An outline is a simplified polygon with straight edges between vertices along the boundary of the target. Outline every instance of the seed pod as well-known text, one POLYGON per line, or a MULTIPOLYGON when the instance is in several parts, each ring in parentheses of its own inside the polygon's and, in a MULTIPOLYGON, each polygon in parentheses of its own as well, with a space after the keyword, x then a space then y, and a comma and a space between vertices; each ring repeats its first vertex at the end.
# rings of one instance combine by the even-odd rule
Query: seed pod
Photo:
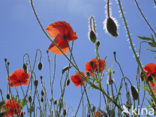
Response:
POLYGON ((41 60, 38 65, 38 69, 41 70, 42 70, 42 65, 43 67, 41 60))
POLYGON ((68 87, 70 83, 70 79, 69 80, 68 78, 66 83, 68 87))
POLYGON ((114 20, 110 17, 109 16, 106 20, 106 28, 107 30, 112 36, 117 37, 118 36, 117 31, 117 25, 114 20))
POLYGON ((39 86, 38 85, 38 80, 35 80, 34 83, 35 87, 39 86))
POLYGON ((97 42, 96 41, 96 35, 94 31, 92 29, 89 33, 89 40, 93 43, 97 42))
POLYGON ((25 62, 23 65, 24 72, 27 73, 27 64, 25 62))
POLYGON ((139 95, 138 92, 134 86, 131 86, 131 90, 132 96, 134 100, 137 100, 139 95))

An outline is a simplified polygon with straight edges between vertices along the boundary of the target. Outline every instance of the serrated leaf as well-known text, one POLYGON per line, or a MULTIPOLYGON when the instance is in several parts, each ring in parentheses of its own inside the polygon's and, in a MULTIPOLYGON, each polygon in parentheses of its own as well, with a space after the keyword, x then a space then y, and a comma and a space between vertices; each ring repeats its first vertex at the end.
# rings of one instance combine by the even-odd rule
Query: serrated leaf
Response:
POLYGON ((148 88, 140 84, 139 84, 145 91, 150 92, 148 88))
POLYGON ((148 44, 152 47, 156 47, 156 43, 152 42, 154 43, 148 42, 148 44))
POLYGON ((148 37, 143 37, 139 36, 137 37, 143 40, 150 41, 148 40, 152 41, 152 39, 148 37))
MULTIPOLYGON (((156 50, 145 49, 148 50, 152 52, 156 52, 156 50)), ((156 57, 155 58, 156 60, 156 57)))
POLYGON ((26 100, 26 96, 25 99, 24 97, 21 103, 22 108, 26 105, 28 101, 26 100))

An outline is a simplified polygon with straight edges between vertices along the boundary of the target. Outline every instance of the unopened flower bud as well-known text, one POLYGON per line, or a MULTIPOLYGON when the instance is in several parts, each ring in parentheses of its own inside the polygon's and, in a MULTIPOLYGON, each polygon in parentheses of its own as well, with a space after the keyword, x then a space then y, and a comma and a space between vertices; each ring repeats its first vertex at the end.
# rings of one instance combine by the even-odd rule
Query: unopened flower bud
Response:
POLYGON ((93 105, 92 112, 95 112, 96 107, 94 106, 93 105))
POLYGON ((7 62, 7 58, 5 58, 4 61, 7 62))
POLYGON ((89 40, 93 43, 97 42, 96 41, 96 35, 94 31, 92 29, 89 33, 89 40))
POLYGON ((10 94, 7 94, 6 96, 9 101, 10 98, 10 94))
POLYGON ((70 79, 69 80, 68 78, 66 83, 68 87, 70 83, 70 79))
POLYGON ((45 101, 44 100, 42 96, 41 98, 41 102, 45 101))
POLYGON ((63 109, 63 115, 66 116, 66 109, 63 109))
POLYGON ((31 94, 28 98, 28 99, 31 104, 32 100, 32 98, 31 94))
POLYGON ((7 62, 8 67, 10 64, 10 62, 7 62))
POLYGON ((35 87, 39 86, 38 85, 38 80, 35 80, 34 83, 35 87))
POLYGON ((62 69, 62 74, 71 68, 71 66, 67 66, 62 69))
POLYGON ((41 60, 38 65, 38 69, 41 70, 42 70, 42 65, 43 67, 41 60))
POLYGON ((24 72, 27 73, 27 64, 25 62, 23 65, 24 72))
POLYGON ((100 41, 98 39, 96 42, 96 46, 99 47, 100 45, 100 41))
POLYGON ((57 100, 54 100, 54 105, 58 104, 57 103, 57 100))
POLYGON ((44 96, 44 92, 42 88, 41 93, 41 95, 44 96))
POLYGON ((117 25, 115 21, 113 21, 115 20, 110 17, 109 16, 106 20, 106 28, 107 30, 112 36, 117 37, 118 36, 117 31, 117 25))
POLYGON ((137 100, 139 96, 138 92, 134 86, 131 86, 131 90, 132 96, 134 100, 137 100))

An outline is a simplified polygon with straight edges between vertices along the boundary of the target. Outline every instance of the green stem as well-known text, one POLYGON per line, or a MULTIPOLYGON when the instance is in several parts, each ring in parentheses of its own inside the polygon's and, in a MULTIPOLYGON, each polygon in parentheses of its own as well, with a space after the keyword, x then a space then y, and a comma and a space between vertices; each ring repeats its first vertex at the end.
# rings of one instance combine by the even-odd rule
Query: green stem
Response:
MULTIPOLYGON (((137 62, 137 63, 141 69, 141 70, 144 74, 144 76, 147 80, 146 76, 146 74, 144 72, 143 68, 139 59, 135 51, 132 41, 128 26, 123 12, 120 0, 118 0, 118 4, 121 12, 125 27, 126 27, 126 32, 127 30, 128 37, 132 51, 134 55, 137 62)), ((147 84, 150 90, 151 94, 151 96, 154 100, 156 103, 156 99, 150 86, 148 82, 149 81, 146 81, 147 84)))

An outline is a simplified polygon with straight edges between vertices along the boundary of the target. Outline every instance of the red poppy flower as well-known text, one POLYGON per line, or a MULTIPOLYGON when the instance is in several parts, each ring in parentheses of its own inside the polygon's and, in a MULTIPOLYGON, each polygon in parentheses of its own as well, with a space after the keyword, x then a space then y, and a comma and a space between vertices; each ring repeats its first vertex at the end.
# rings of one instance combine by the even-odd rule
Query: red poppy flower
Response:
MULTIPOLYGON (((143 69, 146 75, 148 81, 152 82, 154 77, 155 81, 156 79, 156 64, 154 63, 150 63, 146 65, 143 69)), ((142 80, 144 80, 143 75, 141 72, 141 76, 142 80)))
POLYGON ((96 113, 95 111, 95 116, 93 117, 102 117, 101 112, 97 111, 96 113))
POLYGON ((27 72, 26 74, 25 71, 22 69, 19 69, 15 70, 11 75, 10 73, 9 77, 7 77, 8 82, 9 80, 10 87, 24 85, 28 85, 29 83, 28 79, 30 76, 31 75, 27 72))
POLYGON ((96 72, 98 72, 98 65, 99 63, 99 73, 101 73, 106 67, 106 61, 103 59, 98 59, 98 63, 97 60, 95 57, 94 59, 93 59, 90 61, 86 63, 85 68, 86 72, 88 72, 92 75, 95 75, 96 72))
POLYGON ((85 82, 84 78, 87 77, 84 72, 81 72, 81 74, 78 73, 76 73, 74 75, 71 76, 71 79, 72 81, 74 83, 74 85, 78 87, 80 85, 83 86, 83 83, 85 82), (81 75, 82 74, 82 75, 81 75), (83 75, 83 76, 82 76, 83 75))
POLYGON ((14 100, 11 99, 9 100, 3 105, 1 110, 3 111, 1 112, 6 112, 5 117, 11 117, 13 115, 19 115, 21 111, 21 109, 18 103, 14 100))
MULTIPOLYGON (((57 21, 59 22, 55 22, 49 25, 46 30, 53 39, 54 37, 54 42, 60 47, 65 54, 67 54, 69 50, 69 46, 68 42, 71 41, 75 40, 77 39, 77 35, 76 34, 73 30, 69 23, 68 23, 64 21, 57 21)), ((56 54, 62 54, 62 52, 56 47, 54 43, 52 43, 49 48, 48 50, 56 54)))

